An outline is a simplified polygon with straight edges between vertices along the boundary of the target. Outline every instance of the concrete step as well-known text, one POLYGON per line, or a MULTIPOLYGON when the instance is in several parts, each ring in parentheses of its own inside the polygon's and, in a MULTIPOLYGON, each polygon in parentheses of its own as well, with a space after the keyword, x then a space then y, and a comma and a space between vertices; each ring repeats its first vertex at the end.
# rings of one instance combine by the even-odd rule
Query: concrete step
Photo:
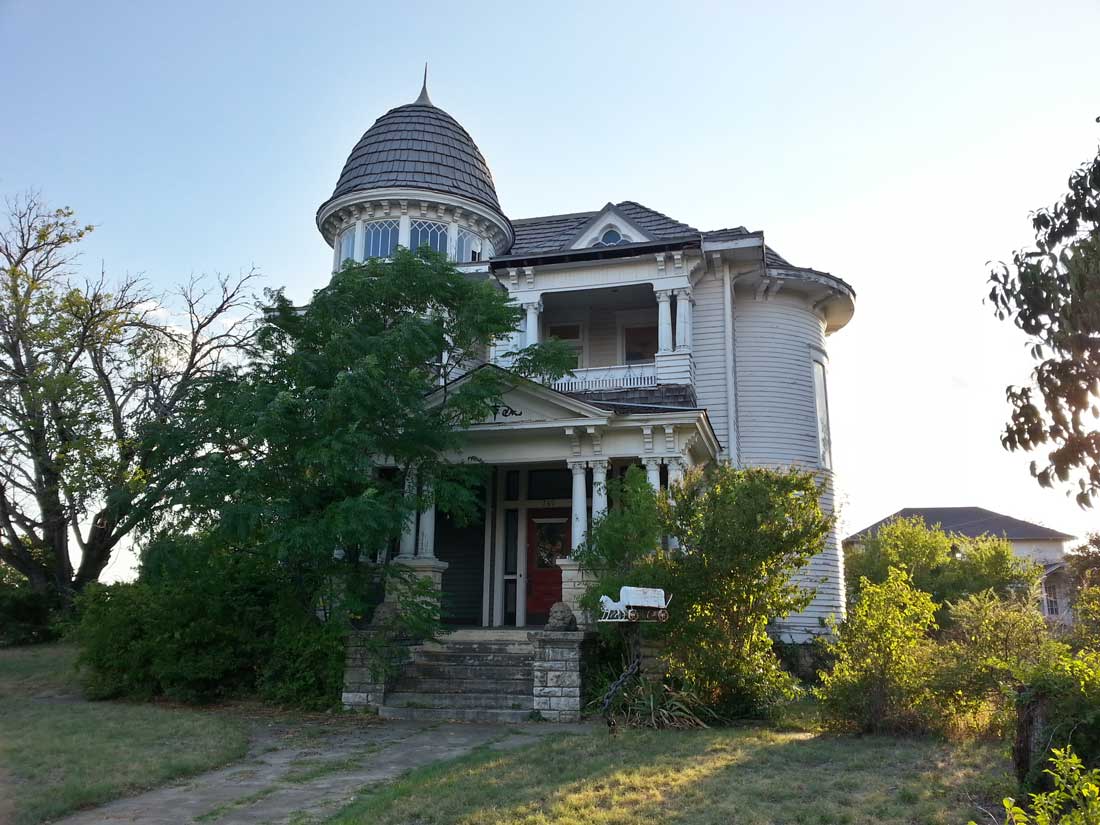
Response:
POLYGON ((413 651, 412 661, 443 665, 484 666, 530 666, 534 656, 529 652, 525 653, 497 652, 499 651, 485 652, 462 650, 430 650, 418 649, 413 651))
POLYGON ((415 648, 413 652, 438 653, 473 654, 507 654, 533 656, 533 649, 530 644, 517 642, 456 642, 445 640, 440 643, 423 643, 415 648))
POLYGON ((495 666, 439 664, 423 662, 413 662, 406 665, 402 677, 459 680, 479 679, 498 680, 532 680, 532 667, 529 663, 524 666, 495 666))
POLYGON ((505 710, 482 708, 468 708, 464 709, 442 708, 398 707, 383 705, 379 710, 379 717, 387 719, 394 719, 432 721, 450 721, 516 723, 531 721, 532 710, 505 710))
POLYGON ((533 706, 533 699, 531 695, 440 693, 414 692, 394 692, 385 694, 385 702, 386 706, 428 708, 465 709, 530 710, 533 706))
POLYGON ((531 696, 533 684, 531 677, 523 679, 449 679, 427 678, 403 674, 393 688, 397 691, 410 691, 432 693, 502 694, 531 696))
POLYGON ((447 633, 442 638, 448 642, 515 642, 529 644, 528 636, 531 629, 525 628, 493 628, 459 627, 447 633))

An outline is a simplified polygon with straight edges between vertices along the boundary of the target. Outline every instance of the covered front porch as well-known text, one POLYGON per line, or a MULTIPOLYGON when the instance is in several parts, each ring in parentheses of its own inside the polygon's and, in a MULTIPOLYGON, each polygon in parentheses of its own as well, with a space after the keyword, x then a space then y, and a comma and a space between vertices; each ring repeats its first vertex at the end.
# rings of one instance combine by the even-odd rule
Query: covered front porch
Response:
POLYGON ((658 490, 678 481, 689 467, 716 460, 720 450, 703 409, 654 409, 642 412, 616 413, 613 404, 597 406, 531 382, 524 382, 508 393, 494 418, 468 429, 468 448, 451 460, 478 462, 488 467, 481 511, 475 521, 461 525, 430 504, 407 524, 396 560, 433 578, 438 584, 447 623, 471 627, 539 627, 545 624, 552 605, 563 600, 580 616, 579 603, 586 586, 573 552, 586 541, 590 525, 609 508, 608 483, 635 465, 643 468, 652 487, 658 490))

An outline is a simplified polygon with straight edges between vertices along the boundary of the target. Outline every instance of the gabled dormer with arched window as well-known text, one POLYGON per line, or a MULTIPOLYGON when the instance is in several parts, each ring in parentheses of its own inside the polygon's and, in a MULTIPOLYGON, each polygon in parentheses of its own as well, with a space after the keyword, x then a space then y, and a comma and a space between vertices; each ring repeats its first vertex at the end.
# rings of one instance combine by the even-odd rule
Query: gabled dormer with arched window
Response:
POLYGON ((601 211, 579 229, 570 245, 574 249, 613 247, 654 240, 652 236, 634 223, 614 204, 608 203, 601 211))

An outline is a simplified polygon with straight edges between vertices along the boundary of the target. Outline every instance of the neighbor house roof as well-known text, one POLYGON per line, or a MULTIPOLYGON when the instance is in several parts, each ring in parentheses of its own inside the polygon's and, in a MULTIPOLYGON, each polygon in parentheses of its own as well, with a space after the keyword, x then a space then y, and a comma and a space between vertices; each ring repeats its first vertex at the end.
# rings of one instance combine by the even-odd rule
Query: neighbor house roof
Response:
POLYGON ((1013 541, 1030 540, 1041 540, 1064 541, 1076 538, 1071 535, 1036 524, 978 507, 920 507, 914 508, 904 508, 843 540, 845 544, 858 542, 875 534, 886 523, 898 518, 921 517, 928 526, 939 525, 947 532, 975 538, 985 534, 1001 536, 1013 541))

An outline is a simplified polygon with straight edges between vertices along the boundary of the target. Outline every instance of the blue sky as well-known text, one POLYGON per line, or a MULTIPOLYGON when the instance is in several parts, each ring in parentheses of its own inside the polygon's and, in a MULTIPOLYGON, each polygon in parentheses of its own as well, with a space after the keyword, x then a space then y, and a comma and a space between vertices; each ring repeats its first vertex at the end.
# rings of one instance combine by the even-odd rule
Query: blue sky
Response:
POLYGON ((1029 457, 1004 454, 998 442, 1005 384, 1024 380, 1030 367, 1021 337, 984 307, 986 263, 1029 241, 1028 211, 1056 200, 1071 169, 1095 153, 1100 136, 1100 3, 901 3, 542 4, 190 2, 185 4, 0 0, 0 51, 9 116, 0 135, 0 193, 33 188, 99 227, 84 247, 84 267, 142 274, 163 290, 195 273, 234 272, 256 265, 270 284, 302 299, 325 282, 330 256, 312 221, 353 144, 378 115, 417 96, 423 61, 430 61, 430 96, 471 131, 493 170, 503 209, 511 218, 600 208, 605 202, 631 198, 704 229, 745 224, 794 262, 830 271, 852 283, 859 296, 855 320, 830 340, 834 440, 846 527, 857 529, 902 506, 979 504, 1076 533, 1100 525, 1100 515, 1081 512, 1059 492, 1041 491, 1027 475, 1029 457))

